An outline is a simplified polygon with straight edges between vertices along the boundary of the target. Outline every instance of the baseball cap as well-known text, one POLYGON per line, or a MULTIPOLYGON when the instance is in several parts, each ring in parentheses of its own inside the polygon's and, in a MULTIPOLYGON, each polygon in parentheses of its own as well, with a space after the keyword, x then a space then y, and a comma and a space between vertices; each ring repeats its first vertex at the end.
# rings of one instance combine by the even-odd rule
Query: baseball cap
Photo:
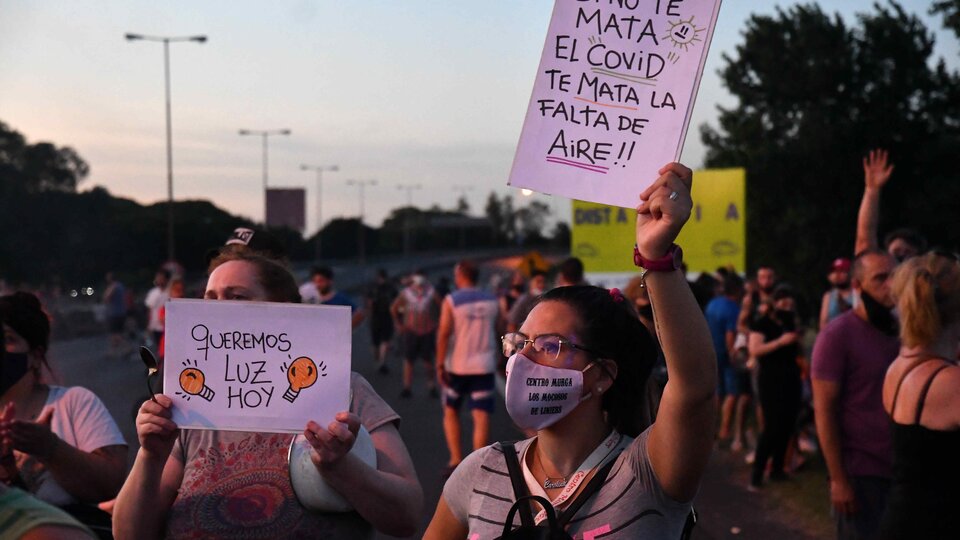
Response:
POLYGON ((280 261, 286 259, 286 251, 282 243, 274 236, 264 231, 246 227, 236 227, 226 241, 223 248, 218 248, 210 249, 206 255, 206 261, 207 265, 227 246, 245 247, 255 252, 272 259, 280 261))
POLYGON ((846 258, 838 258, 833 261, 831 267, 831 271, 838 271, 849 272, 851 268, 851 261, 846 258))

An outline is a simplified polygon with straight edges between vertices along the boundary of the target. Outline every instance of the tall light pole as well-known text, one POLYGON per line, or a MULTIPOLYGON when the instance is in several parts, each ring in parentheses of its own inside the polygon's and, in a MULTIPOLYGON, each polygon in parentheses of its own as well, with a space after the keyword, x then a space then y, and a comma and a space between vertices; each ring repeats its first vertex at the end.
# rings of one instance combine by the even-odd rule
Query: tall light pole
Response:
POLYGON ((127 33, 124 38, 129 41, 143 40, 163 43, 164 55, 165 95, 166 124, 167 182, 168 199, 167 212, 167 248, 169 261, 175 261, 173 193, 172 148, 171 105, 170 88, 169 43, 174 42, 190 42, 205 43, 208 38, 204 35, 176 37, 158 36, 150 36, 139 34, 127 33))
POLYGON ((408 210, 404 219, 404 237, 403 241, 404 251, 404 256, 408 258, 411 250, 410 239, 410 213, 413 209, 412 196, 413 191, 422 189, 422 184, 400 184, 396 186, 398 190, 406 191, 407 197, 407 202, 408 210))
POLYGON ((315 244, 315 259, 320 262, 322 254, 322 244, 321 240, 323 224, 322 223, 322 175, 324 171, 333 172, 337 172, 339 169, 338 165, 324 165, 314 166, 301 164, 300 169, 304 171, 311 170, 315 171, 317 176, 316 208, 317 234, 315 244))
POLYGON ((347 180, 347 185, 357 185, 359 192, 359 208, 358 233, 358 258, 361 265, 365 264, 365 238, 363 220, 364 219, 365 191, 366 186, 373 186, 377 184, 377 180, 351 180, 347 180))
POLYGON ((238 134, 242 136, 253 135, 262 137, 263 186, 264 196, 264 223, 266 226, 267 216, 266 199, 267 195, 268 179, 268 138, 272 135, 281 135, 288 136, 292 133, 290 129, 262 130, 255 130, 239 129, 238 134))
MULTIPOLYGON (((453 185, 452 188, 455 192, 459 192, 461 194, 461 198, 466 199, 466 193, 473 190, 473 186, 467 185, 453 185)), ((465 249, 465 226, 461 223, 460 232, 460 249, 463 250, 465 249)), ((463 219, 468 218, 465 215, 463 219)))

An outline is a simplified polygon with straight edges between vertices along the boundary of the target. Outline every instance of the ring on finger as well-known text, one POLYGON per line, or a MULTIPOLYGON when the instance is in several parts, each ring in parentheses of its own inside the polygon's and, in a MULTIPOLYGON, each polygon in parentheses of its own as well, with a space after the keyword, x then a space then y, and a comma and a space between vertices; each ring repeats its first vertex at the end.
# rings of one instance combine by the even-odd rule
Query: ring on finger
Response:
POLYGON ((669 194, 668 198, 673 201, 675 201, 677 200, 679 196, 679 192, 675 191, 673 191, 669 194))

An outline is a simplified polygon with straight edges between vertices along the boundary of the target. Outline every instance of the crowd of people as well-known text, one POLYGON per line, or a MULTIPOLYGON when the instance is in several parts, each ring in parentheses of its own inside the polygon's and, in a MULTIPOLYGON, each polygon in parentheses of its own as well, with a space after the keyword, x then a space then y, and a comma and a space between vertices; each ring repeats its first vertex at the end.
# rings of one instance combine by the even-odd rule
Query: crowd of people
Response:
MULTIPOLYGON (((921 235, 904 228, 877 242, 880 193, 893 171, 886 152, 873 151, 864 160, 865 190, 858 217, 854 258, 839 254, 828 269, 819 308, 803 314, 803 295, 778 278, 774 265, 761 265, 746 279, 728 267, 688 283, 676 237, 691 213, 691 171, 671 163, 639 198, 635 252, 638 274, 621 291, 586 284, 582 262, 572 257, 551 268, 530 268, 507 275, 505 287, 482 288, 478 262, 465 259, 455 264, 451 287, 423 268, 395 280, 381 269, 360 300, 336 288, 333 268, 317 265, 299 286, 283 254, 264 233, 242 228, 210 255, 203 299, 350 306, 353 329, 368 323, 375 374, 401 377, 400 399, 438 399, 447 453, 444 487, 425 538, 496 538, 534 527, 561 529, 571 538, 682 538, 694 520, 692 504, 712 450, 741 454, 748 468, 746 490, 763 493, 766 483, 787 480, 813 451, 821 452, 830 477, 824 500, 831 503, 838 539, 947 538, 960 530, 953 508, 959 500, 944 488, 960 477, 953 450, 959 449, 960 258, 952 252, 927 248, 921 235), (490 441, 490 413, 503 406, 524 440, 514 443, 490 441), (469 410, 472 449, 460 448, 464 406, 469 410)), ((171 420, 172 399, 157 393, 140 406, 135 420, 139 448, 131 470, 126 465, 127 443, 101 400, 86 388, 54 385, 47 359, 52 324, 39 299, 28 292, 0 295, 3 342, 0 375, 0 523, 65 538, 311 537, 366 538, 375 531, 406 537, 418 531, 426 500, 400 431, 400 417, 361 374, 351 373, 349 407, 331 419, 313 419, 301 432, 320 477, 347 501, 351 512, 319 512, 298 501, 291 479, 289 434, 181 429, 171 420), (370 464, 350 452, 360 436, 369 436, 377 458, 370 464)), ((187 296, 182 275, 160 268, 145 299, 147 344, 163 357, 166 301, 187 296)), ((109 273, 103 297, 111 353, 124 347, 130 293, 109 273)))

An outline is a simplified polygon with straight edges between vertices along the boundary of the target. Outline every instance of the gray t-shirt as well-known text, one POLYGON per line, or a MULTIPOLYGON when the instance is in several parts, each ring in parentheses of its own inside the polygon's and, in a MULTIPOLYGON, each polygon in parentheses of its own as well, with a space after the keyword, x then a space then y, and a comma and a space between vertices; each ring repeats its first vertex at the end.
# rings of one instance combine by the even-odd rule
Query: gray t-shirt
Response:
MULTIPOLYGON (((308 511, 296 500, 290 479, 287 453, 294 434, 216 431, 206 430, 182 430, 172 452, 173 457, 183 462, 184 472, 179 492, 168 517, 166 536, 172 538, 322 538, 340 539, 373 538, 372 526, 355 512, 339 513, 321 513, 308 511)), ((359 416, 362 424, 371 433, 389 423, 399 424, 399 417, 360 374, 351 373, 352 402, 349 410, 359 416)))
MULTIPOLYGON (((646 448, 649 429, 629 443, 617 459, 600 491, 591 496, 569 522, 567 532, 575 538, 633 538, 674 540, 679 538, 692 504, 674 501, 663 492, 650 464, 646 448)), ((497 538, 502 534, 506 516, 515 499, 509 475, 500 446, 496 443, 471 453, 457 468, 444 487, 443 498, 454 516, 469 529, 470 540, 485 540, 497 538)), ((516 444, 518 455, 522 456, 533 439, 527 439, 516 444)), ((513 527, 519 527, 520 523, 519 516, 514 519, 513 527)))

